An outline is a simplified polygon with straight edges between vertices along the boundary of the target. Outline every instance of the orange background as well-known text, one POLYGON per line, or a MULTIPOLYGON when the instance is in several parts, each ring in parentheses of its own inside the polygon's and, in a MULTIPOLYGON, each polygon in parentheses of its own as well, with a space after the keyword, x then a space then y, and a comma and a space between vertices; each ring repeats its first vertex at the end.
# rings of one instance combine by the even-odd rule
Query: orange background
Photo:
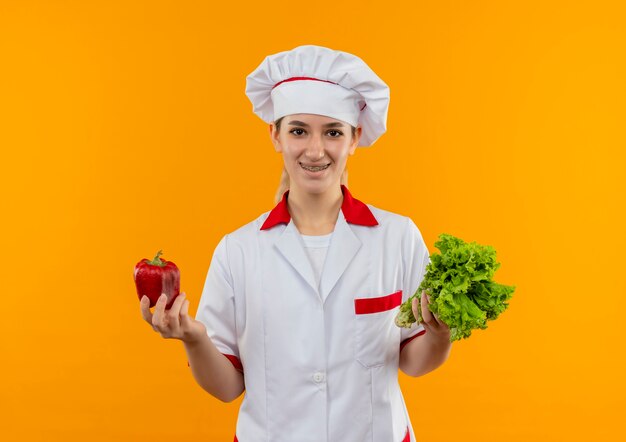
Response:
POLYGON ((625 286, 624 253, 626 53, 625 12, 618 1, 430 2, 315 1, 308 2, 92 1, 12 1, 0 2, 0 119, 3 281, 1 336, 0 426, 3 440, 92 441, 232 441, 240 400, 225 405, 202 390, 193 380, 181 341, 164 340, 142 320, 132 278, 134 263, 161 250, 181 268, 181 289, 187 293, 195 313, 214 247, 222 236, 271 209, 282 162, 271 146, 266 125, 255 115, 245 93, 245 77, 268 55, 304 44, 317 44, 354 53, 364 59, 392 89, 387 131, 372 148, 361 148, 349 162, 349 186, 355 198, 414 218, 431 252, 441 231, 495 247, 502 265, 494 279, 518 287, 507 311, 487 328, 454 345, 447 363, 421 378, 400 377, 418 441, 544 441, 625 440, 626 398, 624 335, 625 286))

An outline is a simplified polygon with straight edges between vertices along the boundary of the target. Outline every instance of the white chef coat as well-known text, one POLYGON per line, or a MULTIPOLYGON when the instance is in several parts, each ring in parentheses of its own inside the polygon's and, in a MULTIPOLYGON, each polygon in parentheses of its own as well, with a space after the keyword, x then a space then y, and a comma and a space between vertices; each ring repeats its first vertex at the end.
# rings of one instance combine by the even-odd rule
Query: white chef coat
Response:
POLYGON ((416 440, 398 381, 399 355, 402 345, 426 332, 422 324, 408 329, 396 327, 394 320, 400 304, 416 291, 425 274, 429 253, 418 228, 410 218, 374 207, 353 198, 347 188, 342 185, 343 201, 330 242, 318 288, 302 239, 287 210, 288 190, 278 205, 255 220, 222 237, 213 254, 196 316, 206 326, 208 335, 217 348, 244 374, 245 390, 237 421, 235 442, 407 442, 416 440))

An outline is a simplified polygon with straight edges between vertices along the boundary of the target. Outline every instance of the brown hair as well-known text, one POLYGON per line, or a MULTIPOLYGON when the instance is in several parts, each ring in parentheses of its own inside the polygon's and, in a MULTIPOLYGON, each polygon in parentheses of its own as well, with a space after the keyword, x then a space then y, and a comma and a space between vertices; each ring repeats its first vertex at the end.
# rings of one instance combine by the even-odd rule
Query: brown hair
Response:
MULTIPOLYGON (((276 205, 281 200, 283 195, 289 188, 290 184, 289 180, 289 176, 284 166, 282 171, 279 185, 277 190, 275 194, 274 201, 276 205)), ((343 172, 341 178, 341 184, 347 186, 348 172, 346 167, 343 172)), ((279 133, 281 125, 281 122, 284 117, 282 117, 274 122, 276 129, 279 133)), ((356 127, 351 126, 352 136, 353 140, 356 135, 356 127)))

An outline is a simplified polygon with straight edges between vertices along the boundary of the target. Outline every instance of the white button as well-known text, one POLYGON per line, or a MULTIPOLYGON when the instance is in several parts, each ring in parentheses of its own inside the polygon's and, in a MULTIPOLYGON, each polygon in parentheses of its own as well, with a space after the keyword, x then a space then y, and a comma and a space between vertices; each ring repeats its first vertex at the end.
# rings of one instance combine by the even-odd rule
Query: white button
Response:
POLYGON ((325 374, 322 372, 315 372, 313 376, 314 381, 317 383, 323 382, 325 378, 325 374))

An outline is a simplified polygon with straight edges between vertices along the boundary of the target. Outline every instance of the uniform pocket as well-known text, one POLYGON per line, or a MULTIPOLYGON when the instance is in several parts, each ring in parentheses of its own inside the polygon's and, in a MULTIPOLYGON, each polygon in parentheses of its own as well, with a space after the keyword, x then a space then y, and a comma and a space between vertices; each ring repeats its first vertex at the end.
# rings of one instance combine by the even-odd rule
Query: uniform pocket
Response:
POLYGON ((356 350, 356 359, 365 367, 369 368, 384 364, 399 339, 399 328, 395 326, 394 319, 397 312, 397 307, 402 303, 402 290, 379 297, 354 299, 356 330, 355 336, 356 350))

